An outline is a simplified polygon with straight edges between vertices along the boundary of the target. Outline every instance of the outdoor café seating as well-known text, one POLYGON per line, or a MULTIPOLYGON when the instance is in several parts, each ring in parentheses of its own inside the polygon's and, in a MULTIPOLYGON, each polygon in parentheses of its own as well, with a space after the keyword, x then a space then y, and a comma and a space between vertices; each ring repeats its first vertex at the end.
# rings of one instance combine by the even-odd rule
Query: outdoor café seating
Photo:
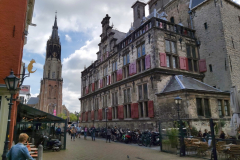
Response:
POLYGON ((229 153, 229 159, 234 160, 240 160, 240 145, 230 145, 230 147, 227 153, 228 155, 229 153))

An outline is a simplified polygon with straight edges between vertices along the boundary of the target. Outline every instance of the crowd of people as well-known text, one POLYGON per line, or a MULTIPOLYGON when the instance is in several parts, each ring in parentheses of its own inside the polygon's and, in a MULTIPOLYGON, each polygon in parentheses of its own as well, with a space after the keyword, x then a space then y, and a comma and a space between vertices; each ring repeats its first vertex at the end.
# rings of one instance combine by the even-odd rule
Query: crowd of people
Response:
MULTIPOLYGON (((75 138, 81 138, 81 133, 82 129, 84 133, 84 139, 87 140, 87 136, 88 128, 87 126, 83 127, 80 126, 80 125, 76 127, 75 126, 71 126, 69 125, 67 129, 67 130, 69 134, 70 136, 71 134, 71 141, 75 141, 75 138)), ((95 141, 96 131, 96 129, 93 125, 89 130, 91 134, 92 141, 95 141)), ((110 138, 111 140, 111 129, 109 126, 107 129, 107 142, 108 140, 110 144, 111 143, 110 138)), ((115 127, 116 129, 116 126, 115 127)))
MULTIPOLYGON (((208 142, 209 147, 211 144, 212 139, 212 135, 210 131, 209 130, 209 133, 207 129, 203 130, 206 131, 202 134, 201 130, 199 130, 198 135, 197 137, 202 138, 200 139, 204 142, 208 142)), ((221 133, 219 137, 219 139, 225 139, 225 135, 224 131, 221 131, 221 133)))

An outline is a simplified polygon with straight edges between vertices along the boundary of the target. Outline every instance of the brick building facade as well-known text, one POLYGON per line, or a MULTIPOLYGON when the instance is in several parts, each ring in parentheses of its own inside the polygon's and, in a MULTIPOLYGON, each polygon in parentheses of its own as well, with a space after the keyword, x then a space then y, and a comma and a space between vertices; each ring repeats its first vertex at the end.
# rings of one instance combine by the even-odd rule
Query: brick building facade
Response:
MULTIPOLYGON (((23 47, 26 42, 27 38, 28 26, 31 24, 35 0, 16 0, 12 1, 6 0, 1 0, 0 3, 1 8, 0 9, 0 18, 1 22, 0 29, 1 30, 0 35, 0 67, 1 65, 0 74, 0 124, 1 128, 0 133, 0 154, 2 155, 6 133, 7 128, 8 114, 9 109, 8 104, 9 103, 5 98, 5 96, 10 97, 10 95, 6 87, 5 83, 3 79, 9 75, 12 68, 15 75, 20 78, 19 74, 23 73, 22 72, 22 65, 23 47)), ((10 140, 9 147, 11 146, 13 139, 14 129, 15 123, 16 125, 17 106, 19 102, 13 101, 11 116, 9 139, 10 140)), ((15 99, 18 95, 18 92, 14 97, 15 99)))
MULTIPOLYGON (((105 126, 106 119, 108 119, 108 124, 114 126, 143 129, 142 123, 147 124, 149 129, 156 128, 155 123, 162 116, 156 116, 162 108, 166 108, 173 105, 173 99, 176 93, 181 94, 182 90, 177 90, 169 93, 172 101, 166 101, 162 102, 163 91, 172 80, 172 76, 177 75, 181 75, 191 78, 191 82, 199 81, 203 81, 205 72, 207 71, 206 60, 201 58, 196 31, 192 29, 187 20, 185 21, 184 16, 177 24, 171 19, 170 21, 165 11, 150 8, 150 14, 146 18, 142 7, 146 5, 142 2, 137 1, 132 7, 133 8, 134 22, 128 33, 124 33, 114 30, 109 24, 110 17, 107 14, 101 23, 103 28, 99 45, 99 52, 97 52, 97 60, 82 72, 81 81, 81 112, 82 122, 89 126, 94 123, 96 127, 101 127, 105 126), (104 113, 107 107, 109 113, 104 113)), ((197 87, 200 84, 192 84, 196 89, 190 94, 194 94, 185 103, 191 104, 191 110, 184 112, 188 115, 197 115, 190 118, 196 118, 199 116, 208 117, 200 114, 206 111, 218 118, 220 117, 215 115, 219 108, 226 108, 226 114, 231 112, 229 108, 229 94, 201 82, 205 86, 203 89, 206 93, 210 92, 215 95, 210 101, 209 96, 202 94, 203 90, 197 87), (207 101, 211 111, 197 100, 201 97, 207 101), (218 107, 217 100, 222 101, 218 107), (223 95, 222 97, 218 99, 218 95, 223 95), (200 109, 202 105, 202 112, 200 112, 200 109), (222 103, 226 103, 226 107, 222 103)), ((183 3, 181 7, 183 8, 189 5, 183 3)), ((225 117, 229 118, 229 113, 225 117)), ((148 5, 151 6, 151 0, 148 5)), ((175 10, 175 7, 170 8, 175 10)), ((185 90, 183 95, 186 94, 185 90)))

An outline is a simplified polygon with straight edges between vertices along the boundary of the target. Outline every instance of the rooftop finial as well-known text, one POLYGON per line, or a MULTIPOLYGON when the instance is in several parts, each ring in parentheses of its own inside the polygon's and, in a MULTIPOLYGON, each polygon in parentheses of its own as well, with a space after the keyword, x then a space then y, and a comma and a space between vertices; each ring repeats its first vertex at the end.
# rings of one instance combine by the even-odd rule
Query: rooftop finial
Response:
POLYGON ((56 9, 55 16, 57 19, 57 11, 56 9))

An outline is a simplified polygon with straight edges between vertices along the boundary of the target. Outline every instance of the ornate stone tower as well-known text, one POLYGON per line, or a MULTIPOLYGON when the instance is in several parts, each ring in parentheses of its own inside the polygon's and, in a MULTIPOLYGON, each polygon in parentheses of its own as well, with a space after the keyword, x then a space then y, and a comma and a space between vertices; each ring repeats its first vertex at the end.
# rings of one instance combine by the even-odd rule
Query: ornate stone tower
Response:
POLYGON ((57 17, 55 17, 55 20, 54 25, 52 29, 52 34, 47 42, 46 54, 45 65, 44 64, 43 79, 41 80, 40 95, 40 110, 42 110, 51 114, 58 115, 56 114, 62 113, 62 86, 63 82, 62 75, 61 52, 61 48, 60 39, 58 35, 57 17))

